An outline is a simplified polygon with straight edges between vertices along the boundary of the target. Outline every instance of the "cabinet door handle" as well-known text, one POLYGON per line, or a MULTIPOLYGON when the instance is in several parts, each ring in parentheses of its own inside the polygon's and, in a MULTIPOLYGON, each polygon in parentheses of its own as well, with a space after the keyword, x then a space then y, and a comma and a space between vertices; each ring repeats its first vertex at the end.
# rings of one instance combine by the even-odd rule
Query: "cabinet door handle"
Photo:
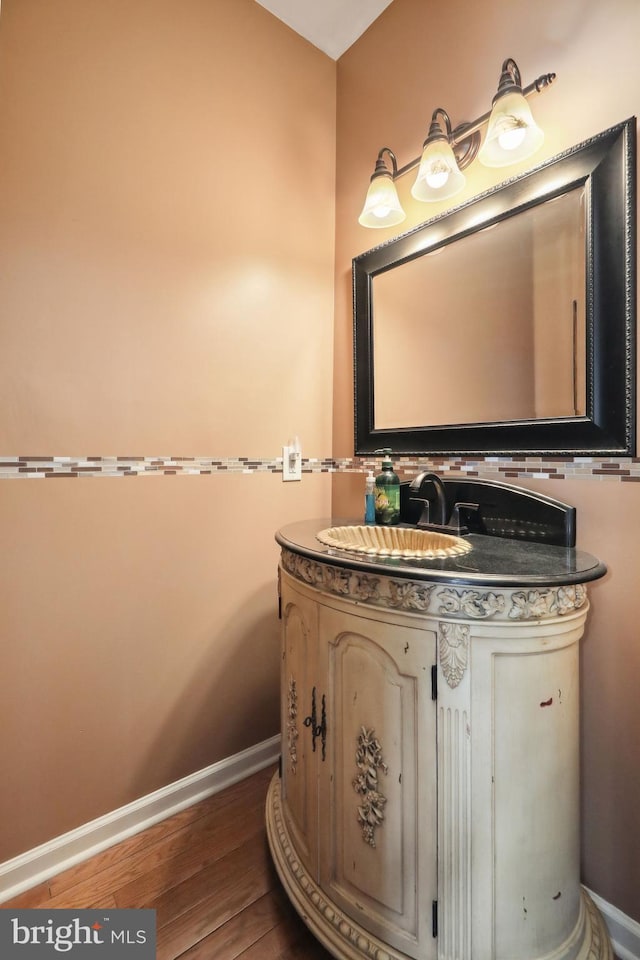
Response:
POLYGON ((305 727, 311 728, 312 736, 312 751, 316 752, 316 739, 320 736, 322 747, 322 759, 324 763, 326 755, 326 699, 324 694, 322 697, 322 704, 321 723, 317 724, 316 691, 315 685, 312 690, 312 707, 311 714, 304 719, 303 723, 305 727))
POLYGON ((322 752, 322 760, 324 763, 326 756, 326 698, 323 693, 322 700, 322 705, 321 724, 318 732, 321 736, 322 752))
POLYGON ((316 687, 314 686, 312 690, 312 707, 311 714, 306 717, 303 721, 303 725, 308 728, 311 728, 312 734, 312 748, 314 753, 316 749, 315 741, 317 734, 316 692, 316 687))

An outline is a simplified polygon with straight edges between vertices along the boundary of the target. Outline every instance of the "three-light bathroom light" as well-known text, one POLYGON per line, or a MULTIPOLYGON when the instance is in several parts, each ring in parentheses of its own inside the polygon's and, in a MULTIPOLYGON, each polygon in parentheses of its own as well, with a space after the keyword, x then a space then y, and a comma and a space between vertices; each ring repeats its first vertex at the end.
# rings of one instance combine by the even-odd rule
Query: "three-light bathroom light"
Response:
POLYGON ((462 171, 476 158, 486 166, 499 167, 516 163, 532 155, 542 145, 544 134, 534 120, 526 98, 545 89, 555 78, 555 73, 543 75, 523 90, 517 64, 510 58, 503 62, 499 85, 490 111, 470 123, 462 123, 452 129, 448 113, 440 107, 433 112, 430 128, 420 156, 399 169, 393 152, 387 146, 380 149, 359 222, 364 227, 389 227, 402 222, 406 215, 400 203, 394 181, 417 166, 418 172, 411 191, 413 197, 419 201, 433 202, 450 199, 463 189, 466 181, 462 171), (486 124, 487 130, 482 148, 480 131, 486 124), (383 160, 386 152, 391 160, 391 171, 383 160))

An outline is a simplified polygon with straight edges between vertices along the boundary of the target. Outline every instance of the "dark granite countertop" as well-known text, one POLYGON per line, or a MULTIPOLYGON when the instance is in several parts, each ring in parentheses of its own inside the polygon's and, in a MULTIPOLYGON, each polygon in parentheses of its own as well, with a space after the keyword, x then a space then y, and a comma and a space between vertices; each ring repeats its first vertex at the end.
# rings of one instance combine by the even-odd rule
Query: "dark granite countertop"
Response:
POLYGON ((334 518, 305 520, 286 525, 277 532, 276 540, 281 547, 314 560, 338 566, 389 576, 462 585, 484 585, 510 587, 521 586, 556 586, 588 582, 602 577, 606 572, 606 566, 595 557, 578 549, 482 535, 470 534, 466 538, 472 545, 472 551, 463 555, 440 559, 425 559, 413 560, 391 557, 365 558, 359 554, 329 547, 317 540, 316 534, 327 527, 360 524, 359 520, 334 518))

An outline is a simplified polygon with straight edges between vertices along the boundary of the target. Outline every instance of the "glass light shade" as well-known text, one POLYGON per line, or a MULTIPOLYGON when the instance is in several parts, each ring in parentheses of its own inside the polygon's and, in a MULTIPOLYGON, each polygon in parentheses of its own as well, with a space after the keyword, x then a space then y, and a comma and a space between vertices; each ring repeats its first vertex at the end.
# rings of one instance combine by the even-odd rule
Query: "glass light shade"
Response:
POLYGON ((544 139, 544 132, 536 125, 526 99, 519 90, 511 90, 496 98, 490 117, 486 136, 483 144, 478 153, 478 160, 486 166, 493 167, 507 166, 527 158, 540 148, 544 139))
POLYGON ((390 174, 374 176, 370 184, 363 209, 358 219, 361 226, 378 228, 392 226, 402 222, 407 217, 400 204, 395 185, 390 174))
POLYGON ((433 202, 450 198, 461 191, 464 187, 466 179, 459 169, 451 146, 446 139, 443 137, 432 141, 427 140, 423 152, 417 176, 411 191, 413 197, 420 201, 433 202))

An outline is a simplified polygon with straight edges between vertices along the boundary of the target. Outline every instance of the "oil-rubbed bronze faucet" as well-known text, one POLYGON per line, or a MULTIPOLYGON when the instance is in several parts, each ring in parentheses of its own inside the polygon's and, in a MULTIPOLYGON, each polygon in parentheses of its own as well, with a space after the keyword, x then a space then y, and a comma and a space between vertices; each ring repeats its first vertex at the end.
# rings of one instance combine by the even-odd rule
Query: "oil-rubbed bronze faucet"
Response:
POLYGON ((417 527, 432 526, 446 526, 446 495, 443 482, 437 474, 430 472, 423 472, 416 476, 410 485, 410 490, 415 496, 410 497, 411 500, 421 502, 423 506, 421 515, 417 523, 417 527), (436 493, 436 508, 434 518, 430 518, 430 500, 422 495, 423 488, 428 482, 434 486, 436 493))
POLYGON ((416 526, 423 529, 441 530, 443 532, 459 535, 467 533, 468 529, 462 518, 462 512, 475 512, 479 510, 479 504, 466 502, 456 502, 451 513, 449 520, 447 522, 447 501, 445 487, 442 480, 436 473, 424 472, 414 478, 410 485, 410 491, 416 495, 410 497, 410 501, 422 503, 422 511, 416 526), (431 517, 431 504, 429 499, 423 495, 423 487, 429 483, 433 484, 436 494, 434 517, 431 517))

